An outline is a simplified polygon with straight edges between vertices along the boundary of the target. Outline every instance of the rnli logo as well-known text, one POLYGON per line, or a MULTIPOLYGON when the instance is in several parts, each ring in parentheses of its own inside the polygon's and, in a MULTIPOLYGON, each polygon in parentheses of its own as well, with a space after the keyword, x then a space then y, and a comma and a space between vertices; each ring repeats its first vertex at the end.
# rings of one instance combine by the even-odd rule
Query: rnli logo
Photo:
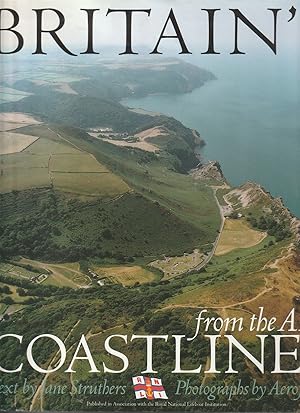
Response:
POLYGON ((142 376, 132 377, 133 382, 133 386, 135 394, 136 399, 145 399, 149 400, 160 399, 168 399, 164 388, 162 384, 162 380, 158 378, 151 378, 142 376))

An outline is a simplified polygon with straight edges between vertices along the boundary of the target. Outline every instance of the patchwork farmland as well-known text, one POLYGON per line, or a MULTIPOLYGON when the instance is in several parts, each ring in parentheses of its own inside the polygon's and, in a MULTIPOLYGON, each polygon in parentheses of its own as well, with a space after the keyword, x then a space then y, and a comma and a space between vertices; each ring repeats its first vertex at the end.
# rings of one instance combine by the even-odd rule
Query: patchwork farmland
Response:
MULTIPOLYGON (((123 180, 112 173, 104 166, 99 163, 93 155, 82 151, 62 138, 62 137, 43 125, 36 125, 27 123, 27 126, 18 130, 18 134, 11 132, 0 133, 1 146, 0 161, 0 192, 4 193, 15 190, 19 191, 29 189, 51 187, 71 194, 100 197, 114 197, 127 192, 129 188, 123 180)), ((33 121, 25 116, 24 123, 33 121)), ((18 126, 22 118, 17 116, 18 126)))
POLYGON ((7 87, 0 86, 0 103, 9 102, 16 102, 27 97, 28 96, 30 96, 30 93, 26 93, 26 92, 7 87))
POLYGON ((39 138, 28 135, 19 134, 11 132, 0 132, 0 155, 4 155, 17 153, 21 152, 37 140, 39 138))
POLYGON ((41 123, 30 115, 21 113, 13 112, 7 113, 3 112, 5 113, 0 113, 0 132, 5 132, 21 128, 25 126, 38 124, 41 123))

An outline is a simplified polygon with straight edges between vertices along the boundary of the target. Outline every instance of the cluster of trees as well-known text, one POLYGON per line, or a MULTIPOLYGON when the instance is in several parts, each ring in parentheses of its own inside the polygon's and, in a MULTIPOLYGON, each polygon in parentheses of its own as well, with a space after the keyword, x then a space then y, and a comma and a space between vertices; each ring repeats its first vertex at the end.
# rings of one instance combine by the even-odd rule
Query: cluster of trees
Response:
POLYGON ((58 92, 49 91, 48 95, 32 95, 18 102, 6 103, 0 106, 2 111, 16 111, 34 114, 50 123, 83 128, 87 128, 100 126, 113 128, 116 132, 132 132, 137 128, 151 120, 151 117, 147 115, 141 115, 130 111, 119 103, 115 101, 96 97, 82 96, 62 94, 58 92))
POLYGON ((12 294, 11 290, 10 290, 9 286, 5 285, 4 286, 0 286, 0 294, 12 294))
MULTIPOLYGON (((158 125, 164 128, 166 133, 162 138, 158 136, 148 139, 152 142, 171 156, 170 160, 174 168, 179 172, 184 173, 195 167, 199 162, 198 158, 195 155, 196 140, 193 132, 191 129, 187 128, 175 119, 164 116, 159 116, 152 118, 152 121, 142 128, 137 129, 136 132, 139 132, 147 128, 152 128, 158 125)), ((199 135, 199 143, 204 144, 199 135)))
MULTIPOLYGON (((173 94, 189 92, 201 86, 206 82, 216 78, 211 72, 185 62, 179 61, 172 64, 168 64, 161 70, 155 70, 147 64, 135 68, 117 67, 111 68, 103 66, 101 68, 89 66, 84 69, 84 78, 72 84, 72 88, 81 96, 98 97, 109 100, 119 101, 124 98, 132 96, 133 92, 135 96, 144 96, 155 93, 166 93, 173 94)), ((36 94, 44 94, 49 92, 53 88, 52 86, 40 88, 30 81, 26 80, 16 81, 15 88, 36 94)), ((72 75, 76 78, 82 78, 82 68, 68 68, 68 76, 72 75)))
MULTIPOLYGON (((78 326, 67 343, 69 347, 79 339, 81 334, 92 329, 105 330, 113 326, 123 324, 125 333, 128 332, 128 323, 135 319, 133 330, 135 333, 162 334, 186 334, 191 337, 194 332, 195 325, 194 312, 183 310, 164 312, 155 312, 156 308, 165 300, 181 290, 181 280, 170 283, 154 283, 129 289, 117 285, 78 291, 65 290, 63 295, 54 294, 47 299, 33 304, 20 316, 16 315, 12 316, 14 323, 2 323, 3 334, 13 331, 25 336, 24 346, 33 337, 42 333, 45 318, 47 321, 47 332, 58 336, 63 339, 77 322, 81 320, 78 326)), ((171 339, 168 343, 157 340, 155 344, 155 365, 159 367, 159 373, 169 393, 174 395, 177 382, 171 373, 174 366, 174 343, 171 339)), ((194 368, 202 363, 204 367, 209 350, 208 343, 203 336, 204 332, 201 328, 199 339, 190 342, 182 341, 182 365, 186 368, 194 368)), ((144 351, 144 344, 137 340, 126 349, 120 348, 130 357, 130 367, 127 372, 117 377, 123 383, 129 383, 132 376, 143 369, 145 361, 143 357, 144 351)), ((217 354, 217 364, 222 373, 215 378, 215 385, 227 383, 232 379, 224 374, 228 361, 228 348, 219 344, 217 354)), ((65 406, 79 409, 78 398, 67 395, 63 397, 45 397, 47 408, 58 410, 65 406)), ((8 365, 13 362, 16 364, 22 362, 22 356, 15 345, 5 341, 0 348, 0 360, 6 360, 8 365)), ((239 376, 245 386, 252 381, 252 374, 249 370, 243 356, 236 351, 233 359, 234 367, 240 370, 239 376)), ((240 411, 243 406, 258 410, 258 404, 253 401, 250 395, 235 397, 229 406, 234 411, 240 411)), ((52 345, 44 342, 36 345, 36 358, 39 364, 45 363, 49 360, 54 350, 52 345)), ((270 408, 280 410, 285 402, 292 409, 296 403, 285 399, 277 402, 276 398, 270 397, 267 402, 270 408)), ((21 381, 26 377, 32 380, 36 380, 36 373, 25 363, 23 369, 17 380, 21 381)), ((12 401, 9 396, 0 395, 0 402, 4 409, 11 407, 12 401)), ((184 375, 183 379, 190 378, 190 385, 199 385, 199 376, 191 375, 184 375)), ((266 364, 273 362, 272 348, 266 347, 266 364)), ((87 384, 93 384, 99 382, 99 375, 89 375, 87 384)), ((5 376, 6 384, 17 381, 15 375, 5 376)), ((258 349, 250 344, 249 351, 258 357, 258 349)), ((217 402, 228 402, 225 396, 218 396, 217 402)), ((177 400, 176 396, 172 396, 172 400, 177 400)), ((178 400, 182 400, 182 396, 178 396, 178 400)), ((79 399, 85 399, 84 395, 79 399)), ((236 381, 235 377, 231 380, 236 381)))
POLYGON ((13 299, 10 295, 12 295, 12 291, 10 290, 9 286, 5 285, 0 287, 0 302, 2 302, 4 304, 9 305, 14 304, 14 300, 13 299))
POLYGON ((4 296, 6 297, 3 297, 0 299, 3 304, 10 305, 14 304, 15 302, 12 297, 8 296, 4 296))
MULTIPOLYGON (((21 296, 35 296, 43 298, 54 296, 63 296, 70 293, 70 289, 66 287, 61 288, 59 287, 47 285, 40 285, 31 283, 30 281, 22 278, 11 277, 0 272, 0 282, 18 287, 16 291, 21 296)), ((10 294, 9 292, 5 292, 5 294, 10 294)))
POLYGON ((275 237, 276 241, 281 241, 290 237, 291 233, 288 223, 284 221, 280 221, 272 216, 260 216, 258 219, 250 215, 247 219, 253 227, 265 231, 270 235, 275 237))
MULTIPOLYGON (((199 235, 198 230, 191 225, 182 221, 157 203, 152 202, 137 194, 129 194, 111 203, 99 199, 89 202, 82 202, 78 200, 67 201, 64 197, 51 190, 31 190, 31 202, 27 200, 23 209, 23 202, 24 194, 20 193, 14 203, 15 207, 11 207, 7 212, 0 231, 0 250, 2 258, 6 258, 20 255, 29 257, 33 259, 45 259, 55 261, 75 262, 88 257, 113 258, 120 262, 131 262, 133 257, 153 255, 159 255, 165 253, 177 255, 191 249, 199 235)), ((13 195, 2 196, 2 205, 10 204, 13 195)))

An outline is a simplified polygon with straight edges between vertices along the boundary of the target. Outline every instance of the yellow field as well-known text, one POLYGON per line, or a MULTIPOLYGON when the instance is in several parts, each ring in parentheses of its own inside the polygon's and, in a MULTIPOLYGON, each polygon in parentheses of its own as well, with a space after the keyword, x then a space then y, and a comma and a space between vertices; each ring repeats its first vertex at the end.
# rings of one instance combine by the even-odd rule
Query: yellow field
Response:
POLYGON ((80 195, 106 197, 114 197, 123 193, 128 192, 129 188, 120 178, 113 174, 109 173, 55 173, 51 173, 53 179, 53 183, 55 188, 61 191, 80 195))
POLYGON ((0 131, 7 131, 16 129, 21 128, 28 125, 39 124, 39 122, 31 116, 26 114, 20 113, 8 112, 10 113, 0 113, 0 131))
POLYGON ((239 220, 227 219, 217 247, 215 255, 219 256, 224 255, 236 249, 247 248, 253 247, 258 244, 265 239, 267 235, 266 233, 254 230, 249 226, 245 220, 239 220))
POLYGON ((149 271, 144 269, 140 266, 115 266, 111 267, 96 267, 92 269, 100 276, 104 278, 108 278, 112 282, 121 284, 124 286, 132 286, 137 283, 143 284, 151 282, 155 280, 155 274, 149 271))
POLYGON ((180 257, 167 257, 163 260, 159 260, 155 261, 150 264, 153 267, 158 269, 164 273, 164 279, 169 279, 185 273, 190 270, 198 266, 203 260, 203 254, 196 249, 192 254, 186 254, 180 257))
POLYGON ((0 132, 0 155, 17 153, 22 151, 25 149, 38 139, 38 137, 36 137, 28 135, 18 134, 10 132, 0 132))
POLYGON ((25 126, 23 123, 4 122, 2 122, 0 121, 0 132, 5 132, 21 128, 25 126))

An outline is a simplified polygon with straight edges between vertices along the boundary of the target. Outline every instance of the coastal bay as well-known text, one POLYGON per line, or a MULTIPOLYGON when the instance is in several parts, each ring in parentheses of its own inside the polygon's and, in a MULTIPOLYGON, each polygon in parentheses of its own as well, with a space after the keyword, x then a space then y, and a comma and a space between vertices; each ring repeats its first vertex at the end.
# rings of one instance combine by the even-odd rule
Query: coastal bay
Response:
POLYGON ((255 57, 250 55, 234 59, 227 57, 213 57, 203 60, 192 57, 190 61, 211 71, 217 76, 217 80, 211 81, 190 93, 170 95, 151 95, 141 98, 132 97, 122 101, 128 106, 163 113, 174 117, 189 127, 197 129, 207 144, 200 152, 205 159, 219 160, 226 177, 232 185, 239 185, 248 180, 257 182, 262 185, 275 196, 281 196, 293 213, 300 217, 300 187, 299 183, 300 167, 300 119, 298 115, 300 111, 300 98, 298 74, 299 66, 293 63, 291 56, 258 56, 254 65, 255 57))

